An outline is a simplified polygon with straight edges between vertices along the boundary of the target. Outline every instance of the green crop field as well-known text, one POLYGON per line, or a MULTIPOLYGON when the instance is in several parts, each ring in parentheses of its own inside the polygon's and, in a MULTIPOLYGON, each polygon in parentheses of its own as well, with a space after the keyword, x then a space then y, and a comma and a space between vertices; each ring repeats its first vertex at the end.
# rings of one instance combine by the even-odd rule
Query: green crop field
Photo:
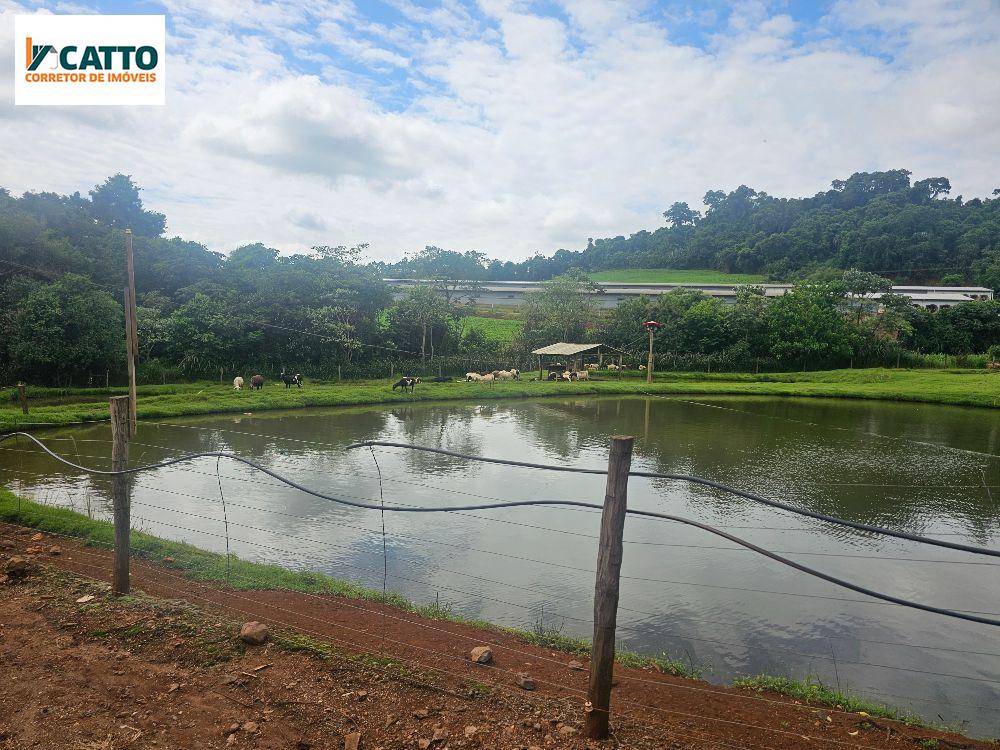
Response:
POLYGON ((473 315, 463 318, 464 331, 467 335, 470 330, 477 330, 488 340, 503 343, 510 343, 523 328, 523 324, 521 320, 509 318, 497 318, 473 315))
POLYGON ((590 274, 591 278, 599 282, 648 283, 731 284, 763 283, 765 279, 763 275, 745 274, 732 274, 706 269, 671 269, 661 268, 643 269, 628 269, 601 271, 590 274))

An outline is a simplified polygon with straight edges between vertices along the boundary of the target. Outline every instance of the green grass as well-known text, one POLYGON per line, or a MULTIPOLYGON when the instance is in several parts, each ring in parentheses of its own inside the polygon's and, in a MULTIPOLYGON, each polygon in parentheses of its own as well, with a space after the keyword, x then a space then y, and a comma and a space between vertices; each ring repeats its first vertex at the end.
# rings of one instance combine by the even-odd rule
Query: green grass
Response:
POLYGON ((486 340, 499 343, 510 344, 523 328, 523 322, 517 319, 471 315, 462 319, 465 335, 473 329, 481 333, 486 340))
MULTIPOLYGON (((138 418, 151 420, 188 415, 252 412, 281 409, 455 400, 487 401, 496 399, 562 396, 667 395, 750 395, 868 399, 933 403, 997 408, 1000 404, 1000 374, 981 370, 951 370, 861 369, 767 374, 713 373, 659 373, 651 386, 636 370, 619 380, 615 375, 602 375, 595 381, 566 383, 529 381, 532 372, 525 373, 523 380, 487 384, 459 382, 421 383, 413 394, 391 390, 390 380, 351 381, 332 384, 310 383, 301 389, 266 386, 263 391, 235 391, 227 385, 207 383, 139 387, 138 418)), ((40 424, 56 425, 87 421, 108 420, 108 395, 125 393, 124 389, 29 389, 30 414, 26 416, 0 391, 0 430, 40 424)))
POLYGON ((795 698, 808 703, 832 707, 851 712, 864 712, 870 716, 890 719, 917 726, 925 726, 921 720, 894 707, 862 698, 853 694, 830 688, 811 678, 802 680, 764 675, 734 679, 733 687, 759 692, 766 691, 795 698))
POLYGON ((677 283, 700 284, 741 284, 764 283, 765 279, 764 275, 746 274, 733 274, 707 269, 638 268, 640 269, 627 269, 600 271, 589 274, 592 279, 599 282, 644 283, 677 283))

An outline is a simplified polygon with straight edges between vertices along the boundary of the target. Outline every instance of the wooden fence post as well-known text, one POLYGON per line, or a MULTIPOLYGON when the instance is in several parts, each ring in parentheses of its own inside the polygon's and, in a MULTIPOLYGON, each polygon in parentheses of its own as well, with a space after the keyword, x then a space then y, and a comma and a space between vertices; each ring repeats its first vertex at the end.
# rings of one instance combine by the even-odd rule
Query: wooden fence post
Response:
MULTIPOLYGON (((128 475, 116 474, 112 480, 114 527, 114 562, 113 591, 115 595, 129 594, 129 567, 130 517, 128 475)), ((112 470, 117 471, 125 470, 128 464, 128 443, 131 436, 130 411, 130 399, 127 395, 109 398, 112 436, 112 470)))
POLYGON ((600 534, 594 604, 594 633, 590 666, 585 732, 587 738, 603 740, 609 737, 610 702, 615 652, 615 638, 620 574, 623 552, 623 535, 627 504, 627 489, 634 439, 630 436, 613 436, 611 444, 606 491, 600 534))
POLYGON ((29 414, 29 411, 26 394, 26 386, 22 381, 17 384, 18 395, 22 412, 25 415, 29 414))

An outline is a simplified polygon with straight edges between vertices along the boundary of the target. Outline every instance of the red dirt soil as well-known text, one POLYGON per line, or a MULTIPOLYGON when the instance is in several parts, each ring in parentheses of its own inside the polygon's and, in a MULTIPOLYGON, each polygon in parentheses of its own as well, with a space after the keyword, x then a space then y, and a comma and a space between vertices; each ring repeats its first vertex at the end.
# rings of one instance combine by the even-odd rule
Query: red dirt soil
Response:
MULTIPOLYGON (((345 733, 361 732, 361 749, 419 748, 439 724, 448 735, 429 747, 564 748, 599 747, 575 732, 583 723, 588 671, 568 668, 573 656, 529 645, 507 634, 429 619, 371 602, 282 591, 231 591, 191 581, 168 569, 133 560, 132 589, 152 598, 113 599, 108 592, 112 555, 56 536, 32 542, 33 530, 0 524, 0 558, 59 545, 61 555, 33 554, 43 572, 0 588, 0 748, 57 747, 103 748, 174 747, 342 748, 345 733), (279 636, 264 648, 246 649, 236 636, 240 620, 267 622, 279 636), (492 666, 473 664, 467 654, 476 645, 490 645, 495 658, 492 666), (288 650, 306 643, 297 634, 334 648, 325 656, 288 650), (530 693, 514 685, 517 673, 530 673, 538 688, 530 693), (76 603, 83 590, 98 597, 85 605, 76 603), (427 708, 428 719, 413 715, 427 708), (466 738, 466 726, 478 728, 466 738)), ((951 734, 820 706, 808 706, 783 696, 753 693, 616 665, 612 705, 613 739, 599 746, 638 748, 988 748, 994 745, 951 734)))

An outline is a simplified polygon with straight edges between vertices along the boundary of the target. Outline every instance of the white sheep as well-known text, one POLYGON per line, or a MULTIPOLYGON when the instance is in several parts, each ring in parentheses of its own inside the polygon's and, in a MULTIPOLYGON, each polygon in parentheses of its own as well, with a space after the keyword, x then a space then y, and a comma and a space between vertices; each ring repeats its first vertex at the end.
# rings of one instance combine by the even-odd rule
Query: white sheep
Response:
POLYGON ((234 390, 241 390, 244 384, 244 379, 240 376, 236 376, 233 381, 234 390))

